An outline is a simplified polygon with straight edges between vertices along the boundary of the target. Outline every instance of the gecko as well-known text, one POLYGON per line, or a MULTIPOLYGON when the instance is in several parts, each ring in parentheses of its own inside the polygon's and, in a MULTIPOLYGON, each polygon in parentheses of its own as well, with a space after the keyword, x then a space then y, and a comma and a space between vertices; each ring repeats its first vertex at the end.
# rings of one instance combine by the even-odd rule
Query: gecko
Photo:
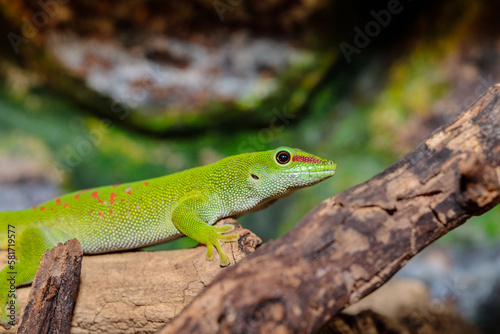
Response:
POLYGON ((321 158, 296 148, 280 147, 273 150, 240 154, 228 157, 211 164, 190 169, 164 176, 141 181, 100 187, 73 192, 24 210, 0 212, 0 249, 15 249, 15 255, 10 253, 8 264, 0 272, 0 323, 7 328, 14 324, 12 320, 21 312, 15 296, 15 287, 32 283, 43 254, 58 244, 76 238, 81 245, 84 254, 97 254, 144 247, 187 236, 206 246, 206 260, 212 261, 217 250, 220 266, 229 266, 230 260, 220 247, 220 242, 230 242, 239 240, 233 225, 213 226, 218 220, 229 217, 236 218, 248 213, 264 209, 280 199, 291 194, 298 189, 311 186, 335 175, 337 165, 334 161, 321 158))

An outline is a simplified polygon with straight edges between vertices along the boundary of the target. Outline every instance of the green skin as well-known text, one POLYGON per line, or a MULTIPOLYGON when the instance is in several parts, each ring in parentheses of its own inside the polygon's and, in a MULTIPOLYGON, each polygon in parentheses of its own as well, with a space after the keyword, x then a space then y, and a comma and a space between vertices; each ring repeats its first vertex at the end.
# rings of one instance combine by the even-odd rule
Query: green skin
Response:
POLYGON ((220 258, 220 266, 230 265, 229 257, 220 249, 220 241, 229 242, 238 240, 236 233, 223 235, 234 230, 233 225, 211 226, 222 218, 239 216, 266 208, 278 199, 289 195, 298 189, 315 184, 335 175, 336 163, 296 149, 282 147, 275 150, 237 155, 226 158, 212 164, 153 179, 120 185, 106 186, 71 193, 22 211, 0 212, 0 240, 2 249, 14 250, 15 256, 11 253, 9 264, 0 271, 0 304, 7 307, 0 307, 0 323, 9 328, 13 323, 13 308, 17 315, 20 310, 12 290, 11 283, 16 286, 32 283, 43 253, 60 243, 77 237, 85 254, 96 254, 143 247, 175 239, 185 235, 207 246, 206 260, 213 260, 216 248, 220 258))

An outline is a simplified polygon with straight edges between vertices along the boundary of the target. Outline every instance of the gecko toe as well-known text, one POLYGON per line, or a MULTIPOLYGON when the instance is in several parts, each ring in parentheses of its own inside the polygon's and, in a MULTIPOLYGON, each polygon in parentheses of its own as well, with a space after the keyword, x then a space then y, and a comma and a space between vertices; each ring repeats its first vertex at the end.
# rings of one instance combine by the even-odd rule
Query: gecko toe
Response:
POLYGON ((208 261, 212 261, 214 258, 215 251, 214 250, 214 246, 210 244, 205 245, 207 246, 206 260, 208 261))

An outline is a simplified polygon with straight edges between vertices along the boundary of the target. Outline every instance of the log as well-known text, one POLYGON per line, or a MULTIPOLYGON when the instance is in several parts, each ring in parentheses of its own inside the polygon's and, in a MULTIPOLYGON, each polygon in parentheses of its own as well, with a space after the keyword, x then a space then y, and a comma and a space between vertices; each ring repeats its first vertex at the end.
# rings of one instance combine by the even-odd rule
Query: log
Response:
POLYGON ((76 239, 72 239, 63 244, 60 243, 52 249, 47 251, 42 257, 41 264, 37 272, 33 282, 29 301, 24 311, 22 321, 18 330, 18 334, 70 333, 71 317, 79 281, 83 254, 80 244, 76 239))
MULTIPOLYGON (((205 261, 206 247, 200 246, 194 248, 178 250, 149 252, 141 251, 133 251, 87 256, 83 257, 79 289, 71 323, 71 333, 154 333, 181 311, 187 304, 225 268, 220 268, 218 256, 211 262, 205 261)), ((238 242, 225 243, 221 246, 231 260, 232 264, 237 263, 261 244, 261 239, 248 230, 242 228, 234 219, 226 219, 218 224, 232 223, 236 226, 236 232, 241 237, 238 242)), ((28 286, 18 289, 18 300, 23 310, 25 310, 29 292, 32 287, 28 286)), ((6 252, 0 252, 0 267, 6 264, 7 257, 6 252)), ((6 333, 16 333, 17 326, 10 328, 6 333)))
POLYGON ((279 240, 269 242, 238 264, 224 271, 174 319, 158 333, 314 333, 319 331, 327 321, 344 308, 374 291, 390 278, 416 254, 432 242, 463 223, 472 216, 481 214, 490 209, 500 201, 500 85, 495 85, 479 98, 470 108, 436 131, 413 151, 399 161, 371 179, 324 201, 303 218, 295 227, 279 240))

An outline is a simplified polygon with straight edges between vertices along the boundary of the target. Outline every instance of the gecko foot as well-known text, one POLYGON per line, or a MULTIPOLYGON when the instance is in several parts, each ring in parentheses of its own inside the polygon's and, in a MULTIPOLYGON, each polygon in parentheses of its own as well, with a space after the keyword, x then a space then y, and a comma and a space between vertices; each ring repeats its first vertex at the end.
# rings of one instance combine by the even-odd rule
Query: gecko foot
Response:
POLYGON ((234 231, 235 227, 232 225, 228 224, 220 227, 211 226, 211 232, 207 239, 206 243, 207 249, 206 260, 211 262, 214 258, 215 248, 219 254, 220 258, 220 266, 224 267, 229 265, 230 261, 229 257, 225 254, 220 245, 220 241, 231 242, 239 240, 239 237, 236 233, 225 235, 223 233, 234 231))

